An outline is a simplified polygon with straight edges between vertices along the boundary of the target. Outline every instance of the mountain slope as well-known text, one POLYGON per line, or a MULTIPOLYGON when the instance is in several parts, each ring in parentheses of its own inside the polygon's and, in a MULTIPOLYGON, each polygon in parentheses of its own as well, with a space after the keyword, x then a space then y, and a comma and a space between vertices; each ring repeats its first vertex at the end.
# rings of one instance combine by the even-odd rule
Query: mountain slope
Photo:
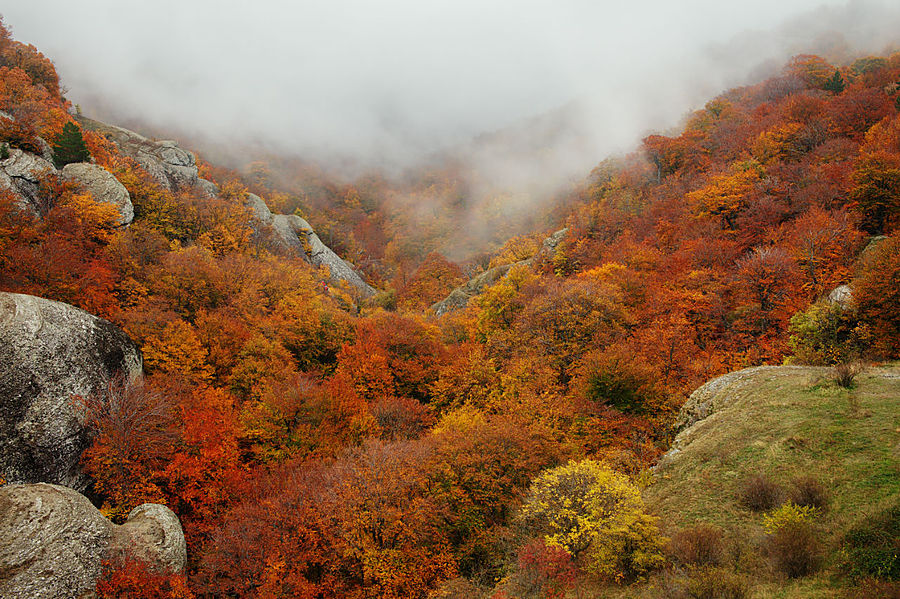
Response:
POLYGON ((724 383, 707 398, 719 405, 712 413, 681 432, 674 443, 677 450, 667 455, 656 470, 655 482, 646 491, 646 496, 670 534, 704 522, 721 528, 729 542, 756 559, 744 558, 739 566, 754 583, 751 596, 818 597, 840 597, 857 583, 834 576, 840 563, 839 547, 846 532, 868 515, 879 512, 900 499, 900 414, 897 403, 900 392, 900 365, 872 368, 858 376, 855 388, 845 389, 835 385, 827 368, 771 367, 749 369, 715 379, 724 383), (761 558, 765 537, 762 515, 745 508, 739 500, 748 477, 761 473, 789 492, 794 480, 809 476, 823 483, 829 497, 828 509, 816 517, 817 532, 825 547, 824 569, 817 575, 789 584, 772 576, 761 558), (772 589, 786 587, 784 594, 772 595, 772 589))

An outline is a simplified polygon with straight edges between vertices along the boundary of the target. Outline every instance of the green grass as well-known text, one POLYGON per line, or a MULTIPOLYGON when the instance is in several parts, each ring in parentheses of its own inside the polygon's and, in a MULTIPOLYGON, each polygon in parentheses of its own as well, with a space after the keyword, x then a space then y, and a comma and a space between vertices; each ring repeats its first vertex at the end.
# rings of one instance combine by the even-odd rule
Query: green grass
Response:
MULTIPOLYGON (((882 508, 900 495, 900 364, 872 368, 858 376, 854 389, 842 389, 829 380, 827 369, 776 369, 754 373, 752 381, 739 387, 718 411, 696 424, 681 452, 656 470, 653 483, 645 490, 645 499, 667 535, 704 521, 721 527, 739 555, 732 562, 752 580, 749 596, 755 599, 833 597, 847 597, 853 584, 837 575, 837 549, 845 532, 867 515, 882 508), (826 548, 826 561, 821 573, 795 581, 781 580, 770 568, 759 547, 765 536, 761 515, 742 507, 739 501, 742 481, 759 471, 789 491, 793 480, 802 476, 814 476, 827 487, 831 499, 827 510, 816 519, 817 529, 826 548)), ((651 582, 624 588, 598 588, 586 596, 633 597, 662 597, 651 582)))

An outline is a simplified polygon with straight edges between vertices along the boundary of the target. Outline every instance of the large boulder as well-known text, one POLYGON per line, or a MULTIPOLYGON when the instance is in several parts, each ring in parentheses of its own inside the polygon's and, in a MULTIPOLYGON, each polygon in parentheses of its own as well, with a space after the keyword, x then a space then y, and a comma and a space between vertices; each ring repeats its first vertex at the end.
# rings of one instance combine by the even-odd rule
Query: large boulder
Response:
POLYGON ((57 172, 55 167, 42 157, 17 149, 11 149, 8 158, 0 162, 0 186, 4 187, 13 192, 20 207, 34 214, 41 214, 44 210, 40 196, 40 182, 49 174, 57 172))
POLYGON ((142 363, 140 351, 127 335, 111 323, 67 304, 26 295, 0 292, 0 477, 7 482, 49 482, 83 490, 89 481, 79 470, 80 456, 89 443, 82 410, 76 398, 89 396, 102 388, 114 377, 122 376, 130 380, 140 375, 142 363))
POLYGON ((161 505, 145 504, 132 511, 125 524, 118 526, 110 522, 80 493, 65 487, 46 484, 0 486, 0 596, 9 599, 58 599, 87 597, 92 592, 101 573, 103 560, 117 561, 126 558, 144 561, 154 572, 177 573, 184 569, 186 562, 186 546, 180 523, 172 511, 161 505))
POLYGON ((158 504, 145 503, 133 509, 129 514, 125 523, 115 528, 115 533, 110 542, 109 555, 114 559, 136 559, 153 566, 157 571, 178 572, 183 570, 187 560, 185 539, 178 517, 168 507, 158 504))
POLYGON ((62 176, 67 180, 72 181, 81 186, 86 191, 90 193, 96 201, 110 204, 117 208, 120 215, 118 225, 128 225, 134 220, 134 209, 128 191, 114 176, 101 166, 87 163, 73 163, 65 166, 62 170, 62 176))

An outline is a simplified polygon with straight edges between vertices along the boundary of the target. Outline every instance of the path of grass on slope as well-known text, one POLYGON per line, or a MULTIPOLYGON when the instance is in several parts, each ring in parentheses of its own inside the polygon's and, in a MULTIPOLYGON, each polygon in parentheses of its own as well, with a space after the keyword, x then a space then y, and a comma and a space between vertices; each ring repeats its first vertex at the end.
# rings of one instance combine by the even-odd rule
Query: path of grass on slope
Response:
POLYGON ((848 390, 837 387, 818 370, 773 370, 760 373, 752 384, 745 384, 724 407, 700 423, 684 451, 659 470, 656 482, 645 491, 648 503, 658 512, 667 528, 682 528, 702 521, 728 528, 758 525, 760 518, 738 504, 741 482, 759 471, 787 488, 793 479, 805 475, 816 477, 831 491, 831 507, 823 519, 826 529, 838 528, 891 497, 900 495, 900 367, 872 368, 858 377, 856 388, 848 390))
MULTIPOLYGON (((698 423, 683 451, 658 470, 656 481, 644 493, 650 507, 660 515, 663 528, 669 533, 704 521, 724 528, 727 536, 755 544, 763 537, 762 517, 741 506, 738 498, 743 480, 759 471, 788 489, 792 480, 801 476, 814 476, 828 487, 831 501, 828 510, 818 519, 829 553, 846 530, 863 516, 885 506, 900 494, 900 368, 896 366, 873 368, 859 376, 854 390, 841 389, 828 380, 821 369, 774 369, 756 374, 754 379, 733 392, 729 401, 708 418, 698 423)), ((828 571, 800 582, 763 584, 754 589, 753 597, 834 597, 828 588, 838 583, 828 571)))

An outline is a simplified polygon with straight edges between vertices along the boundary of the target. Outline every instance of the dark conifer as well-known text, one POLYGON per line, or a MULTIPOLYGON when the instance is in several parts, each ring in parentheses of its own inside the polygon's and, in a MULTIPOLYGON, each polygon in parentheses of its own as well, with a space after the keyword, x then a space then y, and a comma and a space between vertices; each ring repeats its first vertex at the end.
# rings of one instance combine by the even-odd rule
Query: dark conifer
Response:
POLYGON ((825 82, 824 89, 828 91, 832 92, 836 94, 840 94, 844 90, 846 86, 844 81, 839 71, 837 69, 834 74, 830 79, 825 82))
POLYGON ((67 164, 88 161, 91 157, 90 153, 83 139, 80 129, 72 122, 65 123, 65 125, 62 133, 53 146, 53 159, 57 168, 61 168, 67 164))

